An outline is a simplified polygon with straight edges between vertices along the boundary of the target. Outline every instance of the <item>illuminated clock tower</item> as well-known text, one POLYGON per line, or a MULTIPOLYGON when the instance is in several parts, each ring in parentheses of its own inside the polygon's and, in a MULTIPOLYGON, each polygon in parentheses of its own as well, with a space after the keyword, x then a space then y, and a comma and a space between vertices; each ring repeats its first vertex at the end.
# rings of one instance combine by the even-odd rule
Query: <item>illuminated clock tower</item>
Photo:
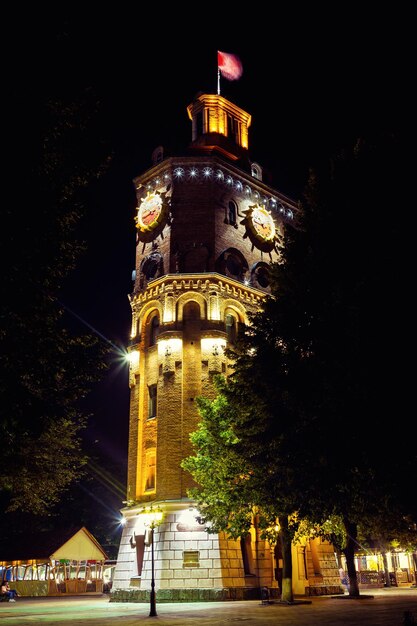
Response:
MULTIPOLYGON (((148 601, 153 577, 159 601, 213 600, 259 598, 259 586, 277 588, 275 573, 279 564, 267 542, 261 541, 255 528, 241 541, 228 540, 223 534, 208 534, 204 525, 198 522, 198 511, 187 495, 187 489, 193 485, 190 475, 181 468, 181 460, 193 453, 188 434, 196 429, 199 418, 196 403, 197 396, 214 397, 213 376, 218 373, 228 374, 228 364, 223 348, 235 338, 239 325, 248 321, 248 313, 256 311, 269 290, 269 264, 278 260, 278 246, 284 222, 293 220, 297 210, 296 203, 264 182, 262 168, 249 159, 247 138, 252 116, 220 95, 198 94, 187 110, 192 126, 192 140, 184 156, 166 157, 161 146, 152 155, 153 166, 134 180, 138 207, 132 228, 136 227, 136 263, 133 292, 130 296, 132 319, 130 354, 130 409, 127 500, 122 512, 126 522, 122 536, 112 590, 111 600, 148 601)), ((319 561, 334 558, 332 550, 320 545, 316 550, 314 567, 311 546, 294 549, 295 593, 304 593, 306 587, 313 584, 319 561)), ((338 572, 333 570, 327 584, 339 584, 338 572)))

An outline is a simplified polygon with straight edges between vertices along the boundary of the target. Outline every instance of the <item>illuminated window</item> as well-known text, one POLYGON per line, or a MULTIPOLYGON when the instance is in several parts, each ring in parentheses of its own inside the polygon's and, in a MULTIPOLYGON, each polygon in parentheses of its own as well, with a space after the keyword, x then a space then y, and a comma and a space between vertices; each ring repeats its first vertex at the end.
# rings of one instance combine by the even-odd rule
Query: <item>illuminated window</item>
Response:
POLYGON ((156 417, 157 411, 157 386, 156 384, 154 385, 150 385, 148 388, 148 419, 156 417))
POLYGON ((156 474, 156 456, 155 452, 151 452, 146 455, 146 474, 145 491, 155 490, 156 474))
POLYGON ((199 551, 184 551, 183 554, 183 566, 184 568, 195 567, 199 567, 199 551))

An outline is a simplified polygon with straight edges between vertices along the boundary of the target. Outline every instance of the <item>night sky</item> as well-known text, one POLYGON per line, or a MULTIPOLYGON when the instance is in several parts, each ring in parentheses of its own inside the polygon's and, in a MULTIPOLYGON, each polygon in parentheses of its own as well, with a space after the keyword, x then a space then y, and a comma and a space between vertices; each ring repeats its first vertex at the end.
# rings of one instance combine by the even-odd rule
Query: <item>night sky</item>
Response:
MULTIPOLYGON (((348 4, 349 12, 337 4, 338 13, 306 14, 295 8, 293 16, 277 7, 273 15, 248 12, 238 5, 226 9, 209 4, 197 7, 150 10, 102 8, 94 16, 82 13, 37 15, 36 27, 28 13, 13 25, 19 30, 19 54, 13 63, 13 80, 25 93, 25 107, 30 107, 46 94, 56 97, 79 97, 87 87, 99 99, 99 131, 114 156, 107 174, 90 188, 82 234, 89 249, 63 291, 62 300, 69 309, 118 347, 127 345, 130 329, 130 307, 128 299, 135 252, 135 197, 132 179, 151 166, 151 152, 160 144, 180 149, 191 141, 191 125, 185 109, 199 91, 215 93, 217 84, 217 50, 238 54, 243 64, 243 75, 238 82, 222 81, 221 94, 252 114, 249 151, 252 160, 258 162, 271 173, 274 188, 296 199, 300 198, 310 165, 358 136, 404 124, 409 100, 410 78, 406 66, 410 56, 405 28, 411 16, 379 13, 368 18, 348 4)), ((127 367, 121 367, 115 351, 114 364, 88 400, 94 413, 87 435, 115 462, 126 465, 129 393, 127 367)))

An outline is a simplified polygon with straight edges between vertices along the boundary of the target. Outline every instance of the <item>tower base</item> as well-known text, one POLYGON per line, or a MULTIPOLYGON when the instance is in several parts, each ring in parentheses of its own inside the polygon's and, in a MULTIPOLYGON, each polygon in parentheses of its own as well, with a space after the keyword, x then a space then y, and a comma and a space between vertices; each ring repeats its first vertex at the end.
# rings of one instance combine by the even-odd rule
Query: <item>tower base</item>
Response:
MULTIPOLYGON (((243 600, 261 600, 266 587, 270 599, 280 599, 280 591, 276 576, 278 564, 269 543, 260 538, 258 530, 253 527, 244 540, 231 540, 223 533, 208 533, 206 525, 200 523, 198 512, 190 500, 152 502, 152 507, 158 507, 164 511, 163 519, 150 535, 145 506, 139 504, 123 511, 126 521, 122 537, 109 601, 148 603, 153 582, 158 602, 189 602, 243 600)), ((333 548, 328 542, 317 539, 293 546, 293 593, 300 595, 331 595, 340 593, 340 580, 333 548)))

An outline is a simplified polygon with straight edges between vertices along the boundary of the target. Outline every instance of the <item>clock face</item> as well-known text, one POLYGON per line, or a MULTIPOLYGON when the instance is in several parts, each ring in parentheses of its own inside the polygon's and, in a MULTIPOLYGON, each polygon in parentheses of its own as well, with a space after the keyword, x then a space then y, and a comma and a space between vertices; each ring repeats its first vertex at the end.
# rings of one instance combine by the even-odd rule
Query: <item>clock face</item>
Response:
POLYGON ((257 235, 267 241, 271 240, 275 237, 276 231, 274 222, 272 217, 270 213, 264 208, 259 206, 255 206, 253 210, 251 215, 251 219, 254 230, 257 235))
POLYGON ((263 205, 256 204, 247 207, 243 212, 245 216, 241 224, 245 226, 245 231, 244 238, 249 237, 253 247, 256 247, 263 252, 271 253, 274 249, 277 254, 281 235, 280 230, 275 221, 271 213, 263 205))
POLYGON ((157 226, 160 217, 162 213, 163 205, 163 200, 160 194, 156 192, 148 193, 147 195, 142 201, 139 208, 136 220, 138 229, 144 231, 150 230, 157 226))

